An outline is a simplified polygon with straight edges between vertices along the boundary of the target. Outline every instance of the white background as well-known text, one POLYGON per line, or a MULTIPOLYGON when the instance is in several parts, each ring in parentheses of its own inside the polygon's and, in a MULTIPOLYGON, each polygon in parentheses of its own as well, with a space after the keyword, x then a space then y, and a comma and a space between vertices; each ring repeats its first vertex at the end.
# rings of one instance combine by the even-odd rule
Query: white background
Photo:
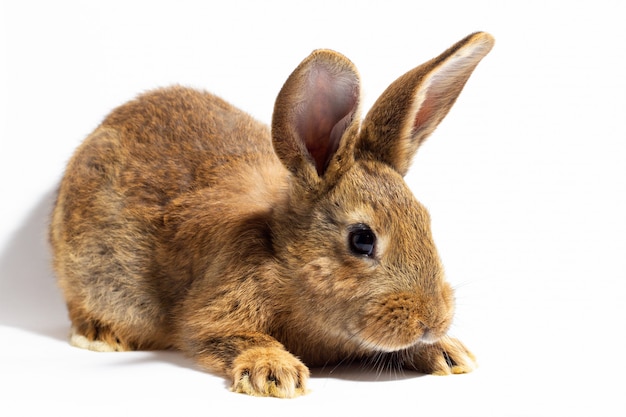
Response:
POLYGON ((626 234, 626 83, 624 6, 621 1, 378 1, 145 1, 22 1, 2 1, 1 17, 0 256, 0 414, 5 415, 187 415, 306 415, 351 415, 600 416, 624 415, 626 234), (45 234, 54 189, 73 150, 111 109, 145 90, 177 82, 213 91, 268 123, 274 98, 287 76, 313 48, 333 48, 347 55, 362 72, 365 111, 392 80, 475 30, 489 31, 496 37, 496 46, 478 67, 446 120, 419 152, 407 181, 433 217, 433 232, 451 282, 457 288, 458 312, 452 332, 474 350, 481 366, 472 374, 447 377, 420 376, 410 373, 386 375, 356 368, 314 371, 309 395, 293 400, 259 399, 231 393, 222 379, 200 371, 178 352, 93 353, 70 347, 66 341, 69 323, 51 272, 45 234))

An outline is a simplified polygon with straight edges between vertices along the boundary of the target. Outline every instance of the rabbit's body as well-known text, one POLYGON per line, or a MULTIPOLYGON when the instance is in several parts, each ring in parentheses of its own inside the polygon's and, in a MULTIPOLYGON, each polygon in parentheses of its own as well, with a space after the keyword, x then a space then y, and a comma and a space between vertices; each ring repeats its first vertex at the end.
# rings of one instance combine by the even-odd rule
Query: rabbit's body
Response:
POLYGON ((232 378, 234 390, 257 395, 291 396, 304 392, 309 367, 362 358, 437 374, 467 372, 473 368, 473 357, 460 342, 445 336, 453 316, 454 302, 430 234, 428 213, 415 199, 402 178, 416 149, 445 115, 478 61, 491 49, 491 37, 476 33, 392 84, 360 125, 359 120, 359 85, 357 72, 347 59, 330 51, 316 51, 294 71, 276 100, 272 130, 213 95, 178 86, 147 93, 113 111, 73 155, 61 185, 50 228, 55 268, 69 308, 75 345, 95 350, 180 349, 195 358, 201 366, 232 378))
POLYGON ((72 252, 72 256, 54 258, 61 285, 69 299, 80 298, 88 307, 69 310, 78 333, 85 326, 96 332, 111 331, 121 342, 117 349, 175 347, 174 312, 193 280, 193 257, 189 257, 189 250, 202 235, 179 227, 177 215, 184 215, 184 203, 201 201, 209 211, 221 210, 220 216, 212 217, 214 224, 207 224, 206 215, 202 218, 204 230, 211 235, 203 250, 208 255, 236 242, 221 239, 220 226, 232 219, 245 223, 245 219, 271 209, 286 187, 286 170, 273 152, 268 128, 214 96, 189 89, 175 87, 151 92, 115 110, 81 146, 69 164, 54 214, 51 240, 56 253, 72 252), (174 259, 186 266, 169 266, 174 259), (90 190, 82 195, 74 190, 90 190), (177 240, 190 239, 178 245, 177 240), (189 233, 182 238, 176 233, 189 233))

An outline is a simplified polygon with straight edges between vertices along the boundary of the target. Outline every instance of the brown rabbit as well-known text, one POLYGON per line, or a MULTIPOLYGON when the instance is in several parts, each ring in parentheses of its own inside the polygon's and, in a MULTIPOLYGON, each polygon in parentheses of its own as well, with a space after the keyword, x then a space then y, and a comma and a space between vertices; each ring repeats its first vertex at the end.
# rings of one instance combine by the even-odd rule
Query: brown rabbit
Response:
POLYGON ((475 365, 473 355, 458 341, 446 336, 454 311, 453 291, 447 282, 429 229, 429 214, 415 198, 403 180, 416 150, 449 111, 477 63, 492 49, 493 37, 481 32, 466 37, 438 57, 406 73, 388 87, 361 124, 359 112, 360 82, 356 68, 346 57, 329 50, 316 50, 293 71, 277 97, 271 129, 211 94, 177 86, 150 92, 114 110, 75 152, 61 183, 50 229, 55 269, 73 322, 71 341, 76 346, 101 351, 178 348, 195 359, 201 367, 231 379, 233 391, 264 396, 291 397, 304 393, 310 366, 321 366, 349 360, 369 360, 428 373, 443 374, 471 372, 475 365))

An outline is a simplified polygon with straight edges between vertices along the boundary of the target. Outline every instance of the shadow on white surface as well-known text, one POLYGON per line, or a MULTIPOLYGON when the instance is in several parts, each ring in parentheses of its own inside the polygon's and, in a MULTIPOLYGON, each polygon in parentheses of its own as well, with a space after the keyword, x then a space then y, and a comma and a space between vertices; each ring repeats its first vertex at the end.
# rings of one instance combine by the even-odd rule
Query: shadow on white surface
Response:
POLYGON ((40 200, 10 238, 0 254, 0 325, 18 328, 55 339, 66 340, 69 329, 69 321, 60 290, 56 285, 50 264, 50 255, 47 239, 47 226, 55 196, 55 191, 49 191, 40 200))
MULTIPOLYGON (((192 359, 185 356, 182 352, 171 350, 169 351, 152 351, 118 352, 112 352, 111 355, 120 355, 121 360, 116 361, 118 365, 134 366, 146 364, 161 363, 171 365, 175 367, 198 372, 202 372, 192 359)), ((94 352, 96 355, 102 352, 94 352)))
POLYGON ((331 365, 324 367, 310 368, 311 378, 329 378, 350 381, 373 382, 399 381, 417 378, 425 376, 424 374, 409 370, 400 368, 391 368, 385 367, 381 369, 377 368, 376 365, 371 365, 364 363, 347 363, 338 365, 331 365))

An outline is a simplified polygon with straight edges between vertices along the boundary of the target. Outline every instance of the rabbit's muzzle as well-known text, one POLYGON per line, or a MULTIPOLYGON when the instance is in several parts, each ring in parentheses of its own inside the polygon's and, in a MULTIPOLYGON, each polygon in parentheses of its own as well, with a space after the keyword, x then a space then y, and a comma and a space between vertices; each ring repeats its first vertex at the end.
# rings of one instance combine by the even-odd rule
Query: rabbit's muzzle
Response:
POLYGON ((449 285, 445 284, 442 290, 434 294, 425 295, 415 292, 397 292, 389 294, 369 303, 363 311, 356 333, 366 348, 378 351, 391 352, 407 348, 419 343, 428 344, 434 343, 446 334, 451 323, 454 309, 452 291, 449 285))

